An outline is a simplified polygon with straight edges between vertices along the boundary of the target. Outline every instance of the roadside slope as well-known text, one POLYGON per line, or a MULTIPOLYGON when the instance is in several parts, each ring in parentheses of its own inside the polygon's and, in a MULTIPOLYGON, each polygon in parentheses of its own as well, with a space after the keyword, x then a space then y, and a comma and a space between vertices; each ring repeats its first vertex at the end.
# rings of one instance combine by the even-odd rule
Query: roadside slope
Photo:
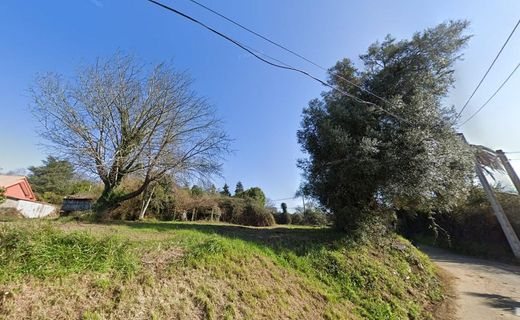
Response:
POLYGON ((368 242, 354 242, 347 234, 324 228, 252 228, 233 225, 193 223, 161 223, 153 222, 113 223, 108 225, 58 222, 39 223, 25 222, 0 225, 0 319, 171 319, 431 319, 431 312, 443 297, 442 286, 429 259, 405 240, 391 234, 368 242))
POLYGON ((454 289, 456 294, 457 314, 456 312, 457 319, 463 320, 486 319, 509 319, 516 320, 520 318, 514 315, 514 308, 520 308, 520 267, 505 264, 492 261, 473 258, 455 254, 437 248, 427 247, 421 247, 422 250, 429 255, 432 260, 439 266, 448 272, 453 278, 454 289))

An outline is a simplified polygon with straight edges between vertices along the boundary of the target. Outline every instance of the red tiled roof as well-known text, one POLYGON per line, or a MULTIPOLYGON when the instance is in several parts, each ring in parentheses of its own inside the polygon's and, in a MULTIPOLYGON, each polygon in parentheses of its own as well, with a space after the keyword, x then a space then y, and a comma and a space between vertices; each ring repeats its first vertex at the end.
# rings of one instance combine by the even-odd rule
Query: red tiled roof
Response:
POLYGON ((25 177, 23 176, 3 175, 0 175, 0 187, 6 188, 10 186, 14 185, 25 179, 25 177))

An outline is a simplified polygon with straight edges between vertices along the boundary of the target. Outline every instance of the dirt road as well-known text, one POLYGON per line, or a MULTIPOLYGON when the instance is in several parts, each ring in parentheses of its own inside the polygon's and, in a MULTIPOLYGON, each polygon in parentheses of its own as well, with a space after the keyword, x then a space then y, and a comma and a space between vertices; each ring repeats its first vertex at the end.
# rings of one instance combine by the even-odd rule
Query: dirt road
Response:
POLYGON ((456 318, 461 320, 490 319, 509 319, 520 320, 520 272, 520 267, 491 261, 472 258, 451 253, 436 248, 422 247, 421 249, 430 256, 432 260, 449 273, 453 278, 457 307, 456 318), (519 308, 517 312, 519 315, 515 315, 515 308, 519 308))

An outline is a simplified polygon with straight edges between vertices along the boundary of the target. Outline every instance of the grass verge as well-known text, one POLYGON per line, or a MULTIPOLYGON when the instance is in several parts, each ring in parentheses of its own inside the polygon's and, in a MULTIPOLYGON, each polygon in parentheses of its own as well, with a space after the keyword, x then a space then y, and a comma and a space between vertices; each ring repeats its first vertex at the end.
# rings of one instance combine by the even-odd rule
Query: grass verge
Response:
POLYGON ((433 309, 444 297, 442 285, 429 259, 400 237, 391 236, 364 243, 355 242, 347 235, 324 228, 256 228, 218 224, 139 222, 102 225, 55 221, 46 223, 14 222, 0 227, 0 291, 9 292, 0 303, 0 318, 72 318, 95 319, 163 319, 168 318, 191 319, 431 319, 433 309))

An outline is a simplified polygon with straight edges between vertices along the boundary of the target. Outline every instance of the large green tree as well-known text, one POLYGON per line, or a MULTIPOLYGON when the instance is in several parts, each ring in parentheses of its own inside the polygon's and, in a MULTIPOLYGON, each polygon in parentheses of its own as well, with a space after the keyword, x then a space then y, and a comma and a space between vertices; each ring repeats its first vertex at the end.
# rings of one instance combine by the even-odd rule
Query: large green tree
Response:
POLYGON ((261 188, 257 187, 253 187, 246 190, 239 194, 240 197, 247 198, 251 199, 255 201, 263 207, 266 203, 266 197, 264 193, 261 188))
POLYGON ((450 21, 416 34, 409 40, 398 41, 389 36, 382 42, 377 42, 370 46, 366 54, 362 55, 363 68, 358 70, 348 58, 340 61, 331 69, 329 83, 336 88, 323 94, 321 99, 312 100, 304 110, 301 128, 298 132, 298 140, 308 158, 299 161, 299 166, 303 169, 306 180, 303 190, 333 212, 336 226, 342 229, 354 228, 373 214, 401 208, 420 209, 427 212, 436 209, 447 210, 466 194, 471 176, 472 158, 470 151, 457 136, 453 127, 455 120, 453 109, 443 106, 444 99, 454 83, 454 64, 461 56, 460 52, 470 38, 463 33, 469 24, 464 21, 450 21))
POLYGON ((40 195, 42 195, 47 192, 53 193, 57 195, 67 195, 71 190, 75 174, 73 165, 69 161, 58 159, 52 156, 48 156, 41 166, 32 166, 28 168, 29 172, 28 179, 34 192, 40 195))

